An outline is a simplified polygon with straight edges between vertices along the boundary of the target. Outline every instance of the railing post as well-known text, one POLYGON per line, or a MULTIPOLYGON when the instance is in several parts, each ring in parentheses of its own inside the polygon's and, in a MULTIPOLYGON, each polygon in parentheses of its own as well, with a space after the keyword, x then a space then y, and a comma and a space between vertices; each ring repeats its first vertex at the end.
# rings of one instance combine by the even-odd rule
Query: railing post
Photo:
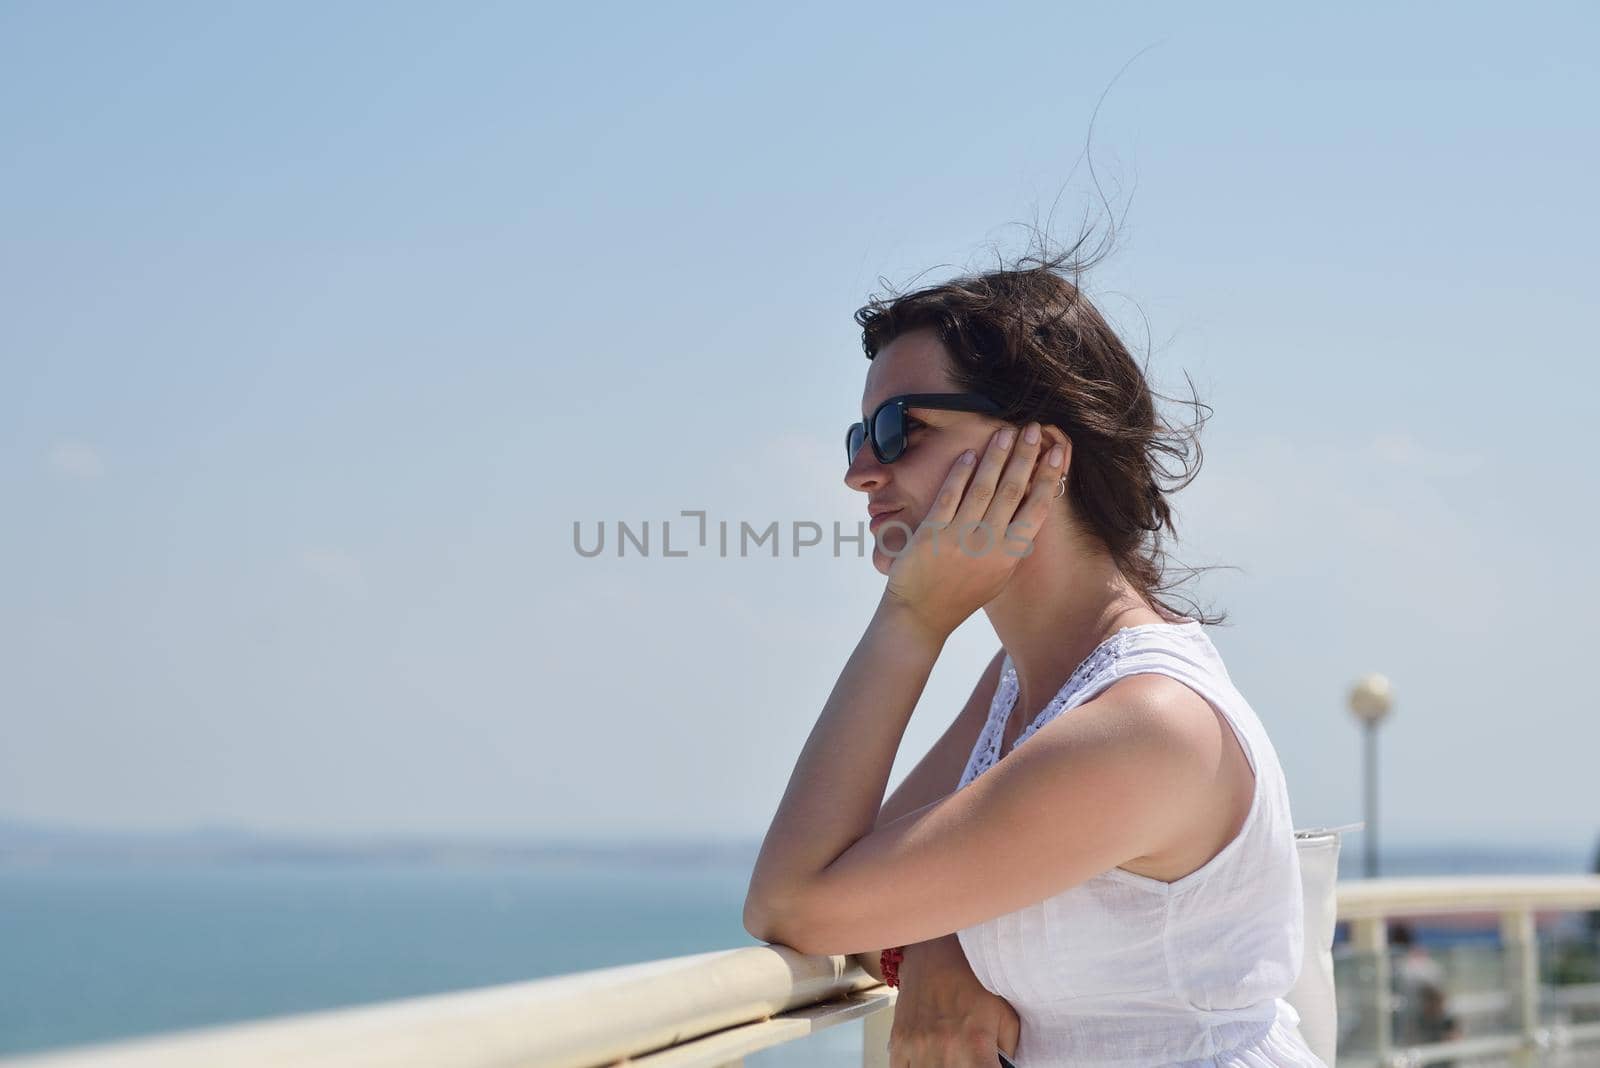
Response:
POLYGON ((895 1009, 895 1004, 891 1001, 884 1008, 865 1017, 863 1024, 863 1041, 862 1068, 890 1068, 889 1044, 895 1009))
POLYGON ((1521 1033, 1524 1045, 1513 1055, 1513 1063, 1520 1068, 1534 1065, 1539 1048, 1539 976, 1537 930, 1533 910, 1527 906, 1503 911, 1500 917, 1500 933, 1504 959, 1509 967, 1516 1026, 1521 1033))
POLYGON ((1374 1059, 1379 1066, 1386 1062, 1393 1044, 1393 1009, 1391 967, 1388 946, 1387 916, 1367 916, 1352 920, 1352 940, 1359 954, 1370 954, 1374 969, 1373 998, 1374 1026, 1372 1030, 1374 1059))

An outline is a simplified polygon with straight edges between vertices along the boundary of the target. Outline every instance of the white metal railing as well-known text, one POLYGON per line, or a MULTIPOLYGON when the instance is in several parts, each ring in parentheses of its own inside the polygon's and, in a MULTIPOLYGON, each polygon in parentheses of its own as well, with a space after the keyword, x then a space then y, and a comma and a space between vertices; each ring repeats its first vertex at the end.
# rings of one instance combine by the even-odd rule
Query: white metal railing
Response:
POLYGON ((1337 886, 1338 918, 1351 924, 1351 942, 1357 953, 1370 956, 1375 972, 1372 988, 1370 1051, 1338 1057, 1341 1068, 1412 1068, 1471 1057, 1498 1056, 1517 1068, 1544 1063, 1564 1051, 1593 1044, 1600 1052, 1600 1022, 1545 1025, 1541 1010, 1543 1003, 1555 1007, 1595 1007, 1591 986, 1546 991, 1542 988, 1535 912, 1574 912, 1600 909, 1600 875, 1484 876, 1379 879, 1342 882, 1337 886), (1388 935, 1390 921, 1398 918, 1489 912, 1499 917, 1500 942, 1509 964, 1510 988, 1500 993, 1501 1003, 1511 1008, 1516 1027, 1509 1033, 1468 1037, 1425 1045, 1398 1047, 1392 1039, 1393 991, 1388 935))
MULTIPOLYGON (((864 1023, 863 1068, 888 1068, 887 1046, 897 991, 884 987, 844 956, 806 956, 783 946, 764 945, 692 955, 512 984, 82 1047, 0 1061, 3 1068, 254 1068, 265 1065, 316 1068, 449 1064, 458 1068, 588 1068, 624 1063, 645 1068, 718 1068, 741 1064, 745 1056, 861 1018, 864 1023)), ((1339 1057, 1339 1065, 1409 1066, 1468 1056, 1503 1055, 1516 1065, 1537 1064, 1545 1052, 1600 1041, 1600 1024, 1580 1024, 1561 1030, 1541 1026, 1535 911, 1600 909, 1600 875, 1351 880, 1337 885, 1339 919, 1349 921, 1356 950, 1374 953, 1379 972, 1374 986, 1376 1042, 1366 1056, 1339 1057), (1516 961, 1516 981, 1507 996, 1516 1007, 1517 1032, 1399 1049, 1392 1044, 1387 945, 1388 919, 1465 911, 1499 913, 1502 937, 1516 961)), ((1592 989, 1563 989, 1562 999, 1579 1003, 1592 989)))

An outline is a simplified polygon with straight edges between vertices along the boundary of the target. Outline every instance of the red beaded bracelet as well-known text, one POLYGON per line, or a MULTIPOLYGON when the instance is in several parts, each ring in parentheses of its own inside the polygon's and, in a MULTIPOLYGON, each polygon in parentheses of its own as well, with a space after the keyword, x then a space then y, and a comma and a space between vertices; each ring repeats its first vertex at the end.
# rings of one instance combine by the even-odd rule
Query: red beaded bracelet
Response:
POLYGON ((883 973, 885 986, 898 987, 898 968, 903 959, 903 947, 883 949, 880 959, 880 968, 883 973))

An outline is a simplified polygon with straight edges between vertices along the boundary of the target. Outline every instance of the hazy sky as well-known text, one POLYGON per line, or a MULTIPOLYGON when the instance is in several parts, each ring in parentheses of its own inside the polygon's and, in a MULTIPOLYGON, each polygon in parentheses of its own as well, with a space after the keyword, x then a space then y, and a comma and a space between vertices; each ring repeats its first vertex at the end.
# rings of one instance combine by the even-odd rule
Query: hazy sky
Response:
MULTIPOLYGON (((1095 104, 1094 167, 1125 229, 1088 287, 1169 395, 1193 385, 1212 408, 1200 478, 1178 497, 1181 563, 1224 565, 1190 588, 1232 622, 1210 634, 1280 750, 1300 827, 1361 819, 1360 742, 1344 693, 1362 672, 1387 673, 1397 704, 1381 735, 1384 845, 1442 838, 1586 846, 1600 831, 1600 734, 1595 693, 1594 463, 1597 115, 1592 4, 1415 6, 961 5, 105 4, 0 4, 0 478, 0 818, 135 828, 222 824, 301 831, 453 831, 594 836, 760 835, 884 580, 850 545, 769 556, 660 555, 661 521, 703 508, 711 521, 858 523, 864 499, 843 486, 842 426, 858 412, 866 364, 851 314, 875 290, 946 277, 1016 252, 1062 188, 1057 232, 1105 218, 1081 155, 1095 104), (652 524, 651 556, 581 558, 572 546, 572 522, 652 524)), ((980 613, 952 638, 906 735, 897 781, 959 709, 998 642, 980 613)))

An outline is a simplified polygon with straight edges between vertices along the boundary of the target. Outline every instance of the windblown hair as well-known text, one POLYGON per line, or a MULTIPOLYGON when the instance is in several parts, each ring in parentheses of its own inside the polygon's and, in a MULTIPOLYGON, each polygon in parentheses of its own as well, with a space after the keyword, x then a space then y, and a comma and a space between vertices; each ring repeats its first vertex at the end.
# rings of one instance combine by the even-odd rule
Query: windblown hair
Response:
MULTIPOLYGON (((1005 407, 999 418, 1018 425, 1030 420, 1059 427, 1073 442, 1067 493, 1073 521, 1104 544, 1123 573, 1142 595, 1170 611, 1179 611, 1162 596, 1177 585, 1168 571, 1183 570, 1187 577, 1202 569, 1169 567, 1162 532, 1178 537, 1168 497, 1197 477, 1203 456, 1197 434, 1206 419, 1173 427, 1159 415, 1148 379, 1119 337, 1078 286, 1078 277, 1100 257, 1078 258, 1082 237, 1068 250, 1028 252, 1012 265, 904 293, 872 298, 855 313, 868 360, 901 333, 933 327, 952 357, 952 373, 960 390, 984 393, 1005 407), (1177 475, 1163 467, 1163 459, 1177 461, 1177 475)), ((1186 613, 1208 624, 1223 623, 1225 616, 1207 617, 1186 600, 1186 613)), ((1195 408, 1211 409, 1194 397, 1195 408)))

